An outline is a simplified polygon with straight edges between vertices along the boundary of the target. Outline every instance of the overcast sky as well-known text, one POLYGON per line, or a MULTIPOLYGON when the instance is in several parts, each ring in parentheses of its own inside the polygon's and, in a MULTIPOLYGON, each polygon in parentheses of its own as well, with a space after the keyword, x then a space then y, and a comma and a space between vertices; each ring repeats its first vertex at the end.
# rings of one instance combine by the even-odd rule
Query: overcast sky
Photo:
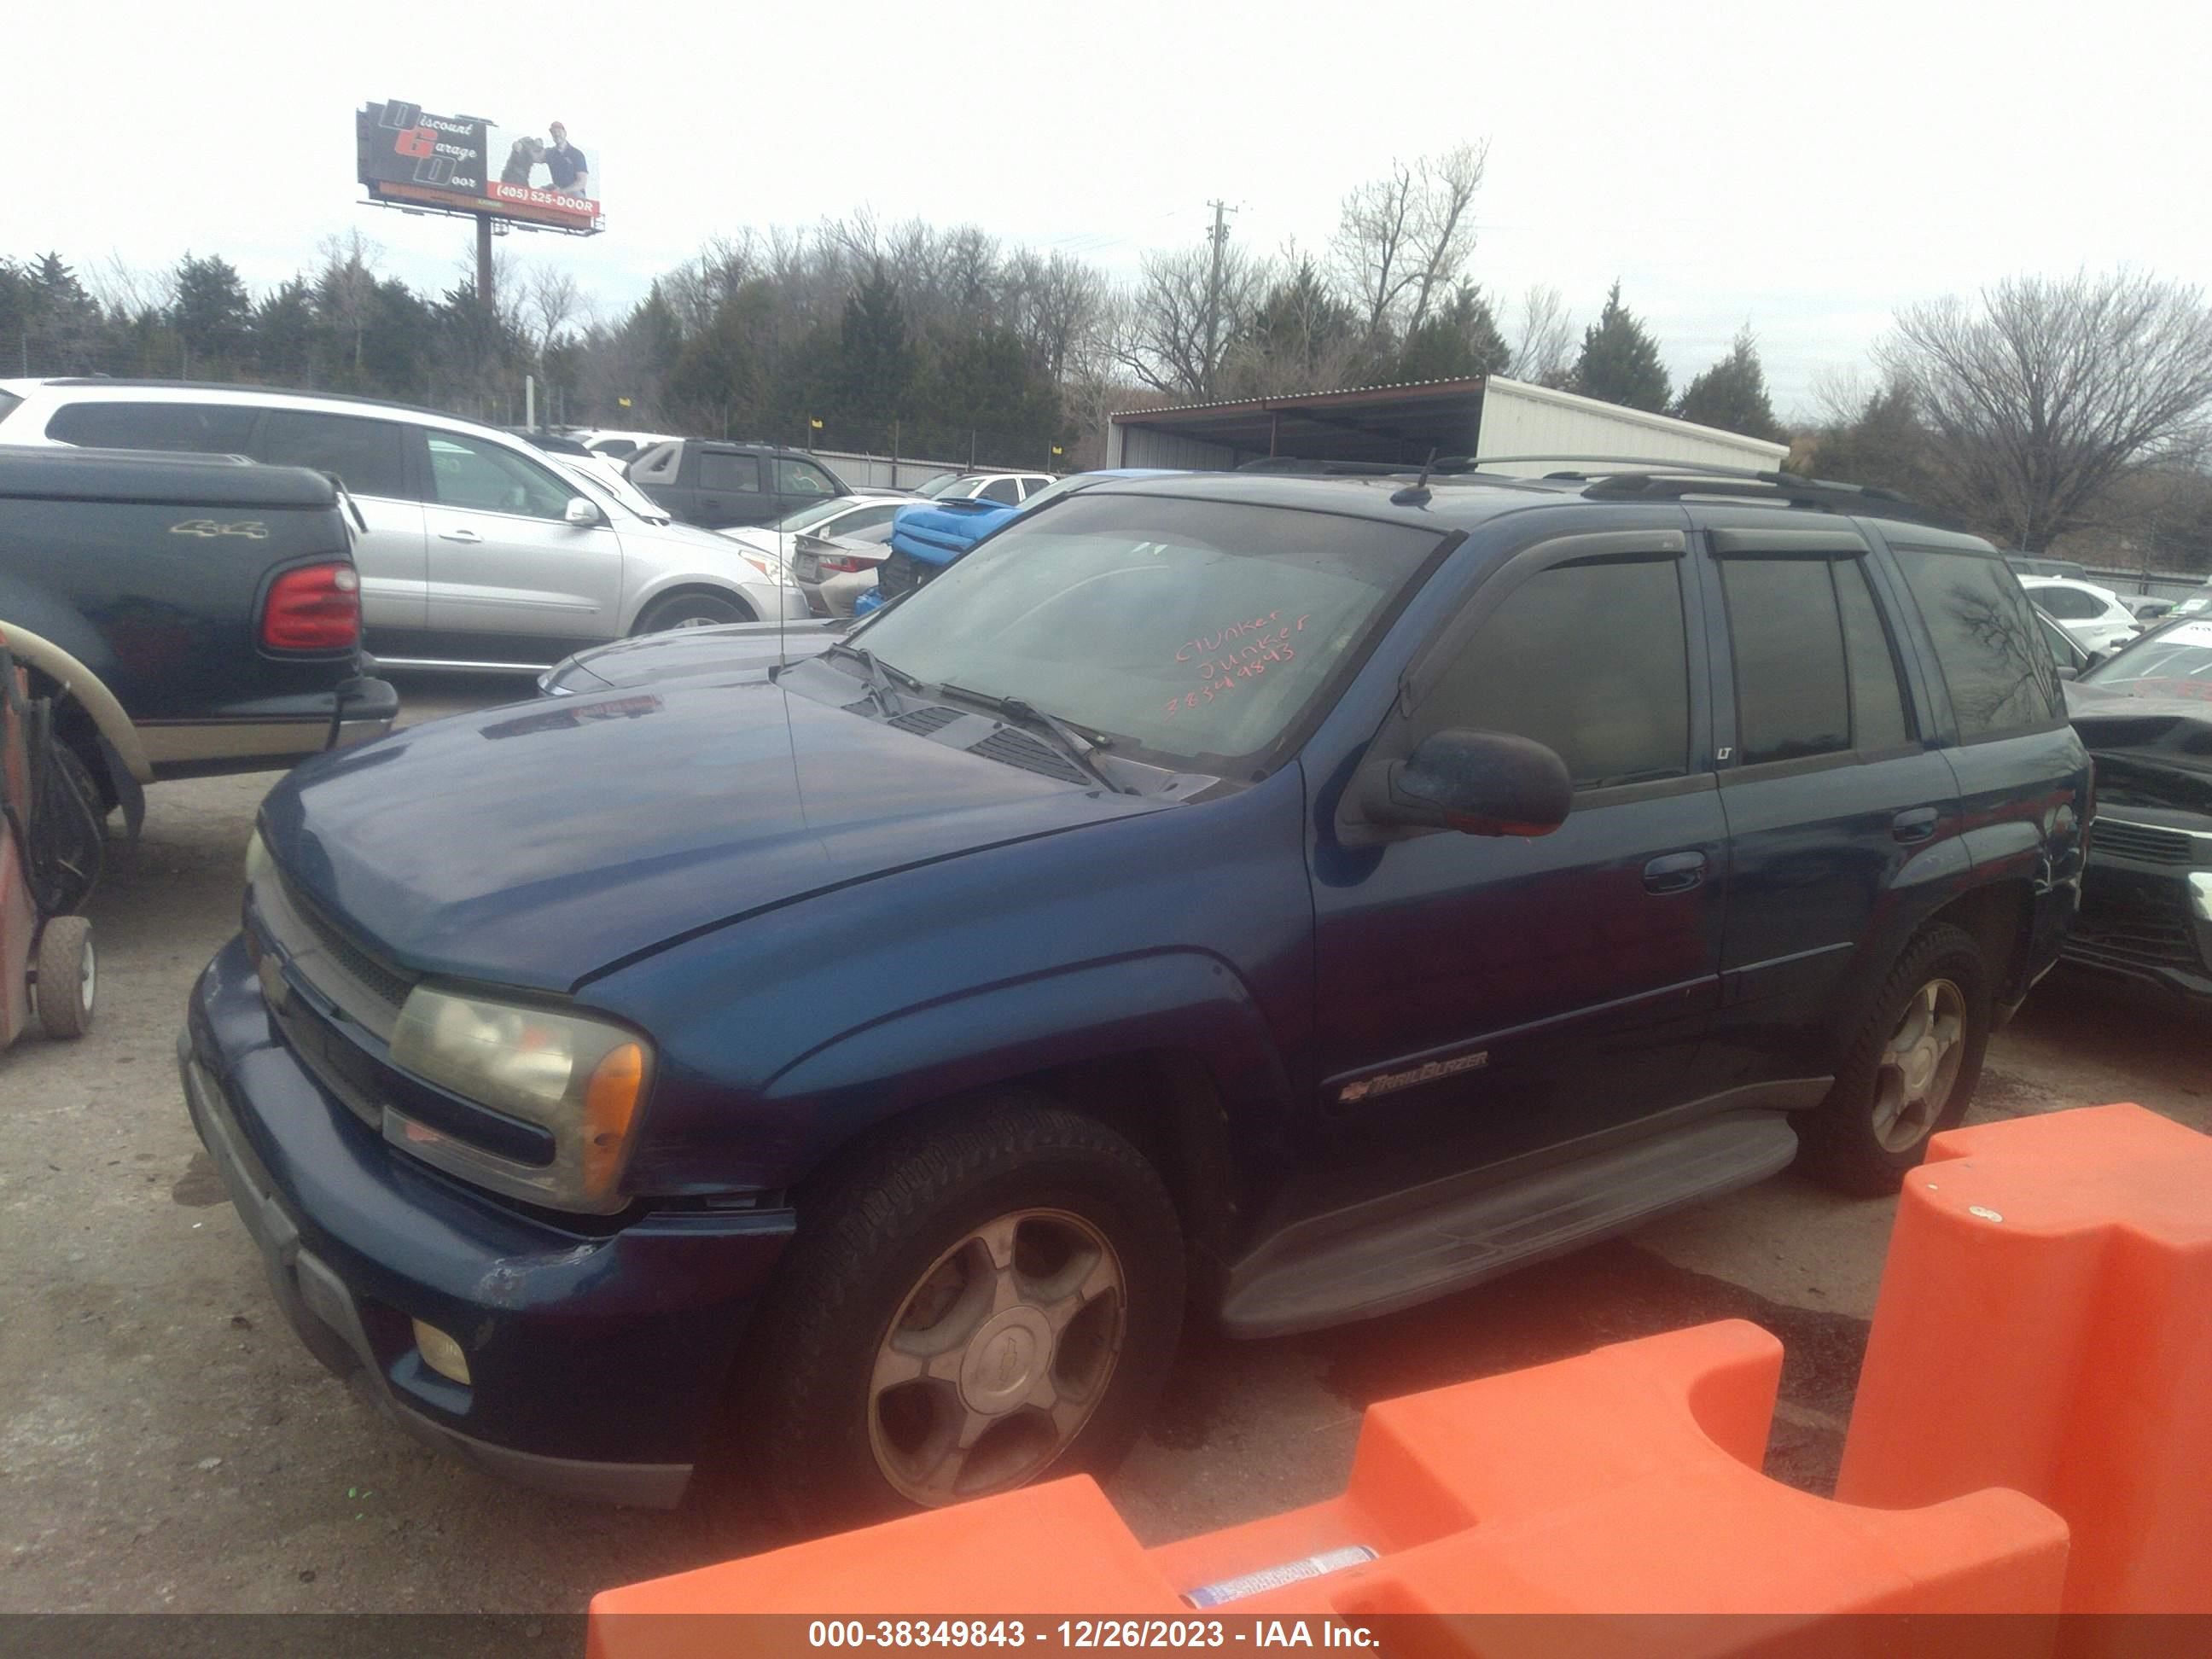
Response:
POLYGON ((20 0, 0 30, 12 65, 0 252, 58 251, 79 267, 167 264, 185 249, 228 257, 258 290, 311 263, 321 238, 356 225, 380 245, 386 269, 419 284, 448 285, 470 251, 466 225, 367 207, 353 179, 352 110, 391 97, 540 135, 557 118, 589 158, 609 228, 591 240, 517 234, 502 245, 524 260, 567 263, 610 317, 714 234, 871 208, 884 220, 972 221, 1009 242, 1061 248, 1127 274, 1146 248, 1199 239, 1213 196, 1237 205, 1231 234, 1258 250, 1326 242, 1343 191, 1390 164, 1474 138, 1491 143, 1473 273, 1502 305, 1533 282, 1556 283, 1585 321, 1617 276, 1680 385, 1751 325, 1782 412, 1807 405, 1823 373, 1857 366, 1898 306, 2018 273, 2130 264, 2195 283, 2209 267, 2207 9, 2174 5, 1607 4, 1258 5, 1235 0, 1093 0, 1091 4, 433 5, 68 4, 20 0))

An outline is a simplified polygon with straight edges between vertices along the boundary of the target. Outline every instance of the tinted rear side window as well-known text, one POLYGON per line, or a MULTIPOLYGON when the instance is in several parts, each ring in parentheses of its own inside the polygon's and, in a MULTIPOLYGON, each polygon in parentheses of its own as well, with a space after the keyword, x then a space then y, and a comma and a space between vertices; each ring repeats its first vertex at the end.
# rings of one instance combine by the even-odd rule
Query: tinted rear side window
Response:
POLYGON ((1684 612, 1676 565, 1668 561, 1558 566, 1543 571, 1517 588, 1481 626, 1419 712, 1419 734, 1454 726, 1504 732, 1534 738, 1561 755, 1578 789, 1680 776, 1688 769, 1689 712, 1684 612))
POLYGON ((705 452, 700 457, 698 489, 742 493, 758 493, 761 489, 761 470, 759 459, 756 456, 705 452))
POLYGON ((337 475, 347 489, 357 495, 396 499, 408 498, 403 428, 391 422, 292 410, 272 410, 265 415, 252 451, 254 459, 272 465, 297 465, 337 475))
POLYGON ((1968 739, 2047 726, 2063 716, 2059 683, 2032 609, 2014 575, 1996 557, 1958 552, 1905 548, 1899 556, 1932 640, 1963 738, 1968 739))
POLYGON ((1721 564, 1735 658, 1741 764, 1752 765, 1839 752, 1850 747, 1849 690, 1840 617, 1827 560, 1729 559, 1721 564))
POLYGON ((1857 560, 1845 560, 1832 566, 1841 609, 1850 682, 1854 746, 1861 751, 1877 751, 1905 744, 1913 736, 1905 709, 1905 697, 1891 641, 1870 590, 1866 574, 1857 560))
POLYGON ((0 422, 4 422, 11 412, 20 406, 24 400, 17 395, 0 390, 0 422))
POLYGON ((198 404, 170 401, 129 402, 100 400, 71 404, 57 411, 48 422, 45 435, 58 441, 80 447, 214 453, 245 453, 248 450, 258 410, 249 405, 198 404))

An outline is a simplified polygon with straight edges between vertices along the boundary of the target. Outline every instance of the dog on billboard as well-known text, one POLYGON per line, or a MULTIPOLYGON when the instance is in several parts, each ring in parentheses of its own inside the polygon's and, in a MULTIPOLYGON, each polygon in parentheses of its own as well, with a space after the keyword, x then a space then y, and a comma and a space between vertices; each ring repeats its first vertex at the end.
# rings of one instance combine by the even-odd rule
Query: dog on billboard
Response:
POLYGON ((501 183, 527 186, 532 184, 532 173, 534 167, 544 162, 547 155, 546 146, 532 137, 521 137, 514 141, 501 175, 501 183))

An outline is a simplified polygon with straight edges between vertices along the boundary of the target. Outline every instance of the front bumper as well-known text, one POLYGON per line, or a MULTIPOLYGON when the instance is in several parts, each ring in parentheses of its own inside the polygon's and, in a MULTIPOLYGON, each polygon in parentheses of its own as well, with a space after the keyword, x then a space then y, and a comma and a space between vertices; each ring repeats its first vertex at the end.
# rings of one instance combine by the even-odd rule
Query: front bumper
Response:
POLYGON ((231 941, 195 985, 178 1052, 192 1121, 262 1256, 277 1302, 304 1344, 334 1372, 363 1371, 381 1406, 409 1432, 492 1472, 556 1494, 665 1507, 679 1500, 714 1422, 744 1326, 792 1230, 789 1212, 650 1213, 611 1231, 574 1229, 476 1193, 392 1150, 322 1089, 276 1036, 241 941, 231 941), (428 1369, 414 1342, 416 1318, 453 1335, 467 1354, 471 1382, 463 1386, 428 1369))
POLYGON ((2212 1000, 2212 870, 2116 856, 2099 849, 2094 842, 2084 878, 2081 915, 2062 951, 2064 962, 2094 971, 2158 986, 2186 997, 2212 1000))

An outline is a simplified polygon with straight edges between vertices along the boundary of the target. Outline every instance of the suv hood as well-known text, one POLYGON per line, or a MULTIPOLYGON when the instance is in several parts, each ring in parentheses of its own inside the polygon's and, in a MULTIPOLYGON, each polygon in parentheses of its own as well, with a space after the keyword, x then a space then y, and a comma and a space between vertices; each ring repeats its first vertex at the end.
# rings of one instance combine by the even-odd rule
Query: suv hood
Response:
POLYGON ((540 688, 555 696, 638 686, 663 680, 716 675, 760 675, 780 662, 793 662, 821 653, 853 626, 853 618, 838 617, 777 623, 750 623, 682 629, 626 638, 578 652, 541 677, 540 688))
POLYGON ((1155 810, 1160 803, 1041 776, 794 694, 763 677, 733 683, 681 682, 629 693, 568 697, 456 716, 307 762, 276 785, 262 808, 263 832, 283 874, 362 945, 405 969, 548 990, 567 990, 611 963, 720 923, 919 864, 1155 810))

